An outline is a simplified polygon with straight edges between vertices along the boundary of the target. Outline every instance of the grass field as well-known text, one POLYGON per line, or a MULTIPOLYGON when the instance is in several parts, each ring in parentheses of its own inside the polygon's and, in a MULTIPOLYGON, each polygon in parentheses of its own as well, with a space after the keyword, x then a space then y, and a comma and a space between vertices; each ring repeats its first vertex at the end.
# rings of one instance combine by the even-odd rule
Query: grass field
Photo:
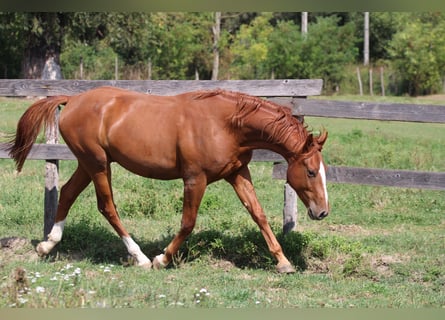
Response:
MULTIPOLYGON (((201 307, 318 307, 432 307, 445 308, 445 192, 437 191, 335 184, 328 185, 332 209, 331 216, 320 222, 310 220, 299 202, 298 231, 282 236, 283 181, 271 179, 271 163, 252 163, 251 168, 257 193, 268 215, 270 223, 286 254, 298 269, 297 274, 281 275, 274 272, 275 264, 258 229, 227 183, 219 182, 209 186, 200 209, 196 228, 175 258, 173 265, 165 270, 149 272, 130 265, 124 245, 96 209, 94 190, 91 186, 81 195, 71 210, 63 238, 55 253, 46 259, 39 259, 34 252, 34 245, 42 239, 44 162, 28 160, 21 175, 15 175, 13 161, 0 158, 0 237, 2 244, 0 255, 0 308, 31 307, 86 307, 90 308, 153 307, 163 308, 176 307, 196 308, 201 307)), ((324 153, 328 164, 433 171, 445 171, 445 125, 314 118, 306 118, 307 122, 317 131, 323 125, 330 133, 324 153)), ((134 176, 117 166, 113 166, 113 178, 116 202, 124 224, 150 259, 160 253, 179 228, 182 196, 181 181, 153 181, 134 176)), ((0 98, 0 138, 14 131, 15 123, 32 101, 0 98)), ((60 166, 61 184, 68 179, 75 167, 74 161, 63 161, 60 166)))

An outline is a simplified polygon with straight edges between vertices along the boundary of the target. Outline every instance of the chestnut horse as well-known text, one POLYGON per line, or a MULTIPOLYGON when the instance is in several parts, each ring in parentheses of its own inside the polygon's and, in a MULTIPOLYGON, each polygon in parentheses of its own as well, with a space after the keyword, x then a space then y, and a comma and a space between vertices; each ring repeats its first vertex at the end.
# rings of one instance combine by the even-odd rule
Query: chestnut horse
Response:
POLYGON ((277 272, 290 273, 295 271, 283 252, 272 231, 255 193, 248 167, 254 149, 269 149, 283 156, 288 162, 287 180, 297 193, 307 208, 309 217, 319 221, 329 214, 329 206, 326 185, 325 167, 321 154, 322 147, 327 137, 327 131, 315 137, 302 122, 292 116, 289 109, 259 98, 239 93, 220 90, 191 92, 173 96, 155 96, 109 87, 101 87, 73 96, 56 96, 37 101, 24 113, 18 123, 16 134, 8 149, 20 172, 31 148, 43 125, 53 126, 56 110, 61 105, 65 105, 59 119, 59 129, 64 140, 78 160, 77 169, 66 184, 62 187, 54 225, 46 241, 39 243, 36 249, 40 255, 47 255, 61 239, 68 211, 78 196, 92 180, 96 191, 98 208, 122 239, 129 253, 135 260, 136 264, 148 268, 161 268, 169 264, 182 243, 194 228, 198 209, 207 185, 222 178, 231 184, 263 235, 270 251, 277 261, 277 272), (113 198, 110 162, 116 162, 133 173, 146 177, 165 180, 182 178, 184 185, 183 210, 180 230, 161 255, 155 256, 153 263, 142 252, 121 223, 113 198))

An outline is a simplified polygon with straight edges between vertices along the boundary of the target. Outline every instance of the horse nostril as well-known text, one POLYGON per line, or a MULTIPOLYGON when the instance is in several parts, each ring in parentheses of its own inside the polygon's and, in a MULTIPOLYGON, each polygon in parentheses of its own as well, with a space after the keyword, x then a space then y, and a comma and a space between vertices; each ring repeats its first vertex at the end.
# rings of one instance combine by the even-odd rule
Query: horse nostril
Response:
POLYGON ((325 218, 328 214, 328 212, 326 211, 322 211, 319 216, 319 219, 321 219, 325 218))

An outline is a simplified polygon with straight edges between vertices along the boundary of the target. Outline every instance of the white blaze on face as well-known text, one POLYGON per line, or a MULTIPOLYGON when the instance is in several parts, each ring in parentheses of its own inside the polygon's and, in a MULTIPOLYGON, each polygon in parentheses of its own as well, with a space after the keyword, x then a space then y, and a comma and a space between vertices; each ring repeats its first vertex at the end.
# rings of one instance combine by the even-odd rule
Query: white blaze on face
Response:
POLYGON ((326 204, 328 207, 328 196, 326 182, 326 173, 325 168, 322 161, 321 163, 320 161, 320 166, 319 173, 321 177, 324 190, 326 200, 326 204))

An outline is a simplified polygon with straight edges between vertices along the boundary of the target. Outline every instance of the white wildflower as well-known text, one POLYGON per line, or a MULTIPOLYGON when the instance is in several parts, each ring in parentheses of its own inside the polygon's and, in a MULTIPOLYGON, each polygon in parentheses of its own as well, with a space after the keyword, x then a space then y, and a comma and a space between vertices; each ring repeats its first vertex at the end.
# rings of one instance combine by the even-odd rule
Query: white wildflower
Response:
POLYGON ((46 291, 44 287, 40 286, 37 286, 35 290, 36 290, 37 293, 45 293, 45 291, 46 291))
POLYGON ((20 304, 24 304, 29 300, 21 297, 20 298, 19 296, 18 301, 20 304))

